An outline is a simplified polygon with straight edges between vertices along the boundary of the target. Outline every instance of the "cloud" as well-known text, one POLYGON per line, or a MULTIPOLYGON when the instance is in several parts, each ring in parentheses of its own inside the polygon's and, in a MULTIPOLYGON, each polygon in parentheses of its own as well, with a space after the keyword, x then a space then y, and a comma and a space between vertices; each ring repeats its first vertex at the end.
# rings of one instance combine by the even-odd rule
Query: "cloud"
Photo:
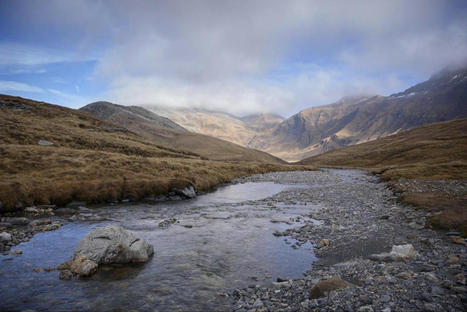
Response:
POLYGON ((22 92, 31 93, 36 93, 37 95, 34 99, 41 100, 45 100, 52 103, 61 103, 59 104, 74 108, 78 108, 82 106, 87 103, 91 102, 90 98, 85 97, 54 89, 45 89, 35 86, 21 82, 13 81, 0 80, 0 93, 3 93, 15 95, 22 92))
MULTIPOLYGON (((414 81, 419 81, 445 66, 466 61, 467 49, 467 7, 462 1, 426 0, 356 0, 352 1, 276 0, 228 1, 211 0, 133 1, 64 1, 52 0, 44 7, 42 1, 23 2, 17 13, 25 16, 22 29, 31 30, 40 38, 50 39, 47 30, 59 29, 53 43, 62 47, 71 46, 70 55, 99 58, 92 79, 103 81, 110 86, 107 93, 108 99, 125 104, 162 104, 176 106, 192 106, 223 110, 240 114, 257 111, 276 111, 287 114, 298 108, 332 102, 349 93, 377 93, 388 94, 406 87, 414 81)), ((10 50, 0 45, 0 64, 10 62, 34 63, 49 62, 64 56, 51 51, 29 49, 20 46, 10 50)))
POLYGON ((288 84, 288 88, 294 96, 294 103, 299 107, 309 107, 316 103, 321 104, 328 104, 333 102, 340 98, 350 95, 360 95, 389 94, 401 90, 404 86, 404 82, 399 79, 396 75, 385 75, 383 78, 370 76, 337 69, 331 69, 314 66, 313 68, 301 71, 299 75, 291 80, 288 84))
POLYGON ((86 97, 81 96, 74 94, 69 93, 54 89, 47 89, 47 92, 53 95, 54 97, 56 102, 71 108, 78 108, 82 106, 85 104, 90 103, 92 100, 86 97))
POLYGON ((396 1, 381 1, 323 2, 319 1, 233 1, 151 2, 141 2, 136 6, 120 3, 120 17, 131 22, 128 27, 120 30, 114 44, 102 58, 96 71, 97 75, 112 80, 110 94, 115 100, 129 104, 156 103, 179 106, 200 106, 240 113, 275 109, 284 112, 298 107, 329 103, 348 93, 391 93, 407 86, 399 77, 407 75, 421 79, 449 64, 462 61, 467 54, 467 21, 460 15, 450 16, 452 9, 442 1, 396 1), (295 57, 314 70, 296 68, 286 76, 286 80, 275 84, 268 76, 278 68, 290 66, 295 57))
POLYGON ((34 86, 24 83, 14 81, 10 81, 0 80, 0 92, 26 92, 39 93, 43 93, 44 91, 43 89, 38 87, 34 86))
POLYGON ((392 34, 392 38, 385 37, 381 37, 365 42, 359 47, 355 49, 343 50, 340 54, 341 61, 355 68, 371 70, 376 71, 390 68, 394 71, 398 71, 402 70, 419 72, 428 75, 444 67, 452 65, 464 65, 467 61, 467 20, 463 21, 457 21, 442 29, 431 29, 421 32, 402 32, 396 35, 392 34))
POLYGON ((47 73, 47 70, 44 68, 35 68, 27 67, 24 67, 20 68, 14 68, 7 71, 8 74, 42 74, 47 73))
POLYGON ((284 104, 292 104, 294 96, 284 88, 267 83, 251 82, 240 82, 235 80, 206 83, 199 85, 181 84, 162 79, 152 77, 140 78, 124 77, 113 82, 110 99, 114 102, 130 105, 159 106, 180 107, 190 107, 203 108, 213 110, 220 110, 234 114, 248 114, 260 111, 267 111, 279 113, 284 112, 284 104))
POLYGON ((71 55, 66 55, 56 50, 39 47, 17 43, 5 42, 0 42, 0 65, 36 65, 69 61, 73 59, 71 55))

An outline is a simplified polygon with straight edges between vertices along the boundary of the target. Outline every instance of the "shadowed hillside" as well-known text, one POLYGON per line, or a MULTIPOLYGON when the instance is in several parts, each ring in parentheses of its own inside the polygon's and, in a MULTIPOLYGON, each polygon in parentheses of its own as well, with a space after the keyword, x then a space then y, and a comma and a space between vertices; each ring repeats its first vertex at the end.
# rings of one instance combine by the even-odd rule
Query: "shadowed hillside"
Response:
POLYGON ((35 204, 55 204, 62 205, 72 200, 82 200, 90 203, 107 202, 125 199, 139 199, 149 195, 164 194, 173 189, 192 185, 198 190, 207 190, 220 183, 225 183, 236 177, 274 170, 290 170, 291 166, 244 162, 226 162, 202 160, 198 155, 169 148, 155 143, 119 125, 107 122, 80 111, 12 96, 0 95, 0 154, 2 160, 0 164, 0 210, 20 209, 35 204))

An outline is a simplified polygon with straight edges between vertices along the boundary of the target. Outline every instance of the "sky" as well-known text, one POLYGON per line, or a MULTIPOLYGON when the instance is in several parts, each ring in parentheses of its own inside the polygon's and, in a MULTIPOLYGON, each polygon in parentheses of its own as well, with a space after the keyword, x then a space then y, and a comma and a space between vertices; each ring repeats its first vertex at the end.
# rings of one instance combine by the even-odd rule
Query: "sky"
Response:
POLYGON ((448 66, 458 66, 467 63, 467 1, 445 0, 354 0, 350 1, 278 0, 208 0, 204 1, 110 0, 0 0, 0 93, 20 96, 74 108, 78 108, 94 101, 104 100, 125 105, 192 107, 223 111, 240 116, 255 113, 269 112, 289 116, 304 108, 331 103, 347 95, 377 94, 386 95, 401 91, 428 78, 434 73, 448 66))

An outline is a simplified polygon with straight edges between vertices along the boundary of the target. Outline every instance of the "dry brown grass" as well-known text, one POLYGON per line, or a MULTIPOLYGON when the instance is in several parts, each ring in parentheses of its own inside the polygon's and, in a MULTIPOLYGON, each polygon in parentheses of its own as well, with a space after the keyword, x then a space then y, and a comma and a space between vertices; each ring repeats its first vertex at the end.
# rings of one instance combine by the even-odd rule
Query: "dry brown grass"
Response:
POLYGON ((458 229, 464 237, 467 236, 467 196, 452 197, 440 192, 426 192, 420 193, 408 192, 404 192, 400 199, 406 203, 432 212, 436 212, 435 216, 430 217, 430 221, 433 227, 437 229, 445 229, 443 230, 458 229))
POLYGON ((432 124, 373 141, 336 150, 300 161, 299 164, 310 164, 319 166, 349 167, 366 169, 377 173, 381 173, 382 177, 388 180, 394 180, 402 177, 406 178, 426 180, 447 179, 467 179, 467 119, 432 124))
POLYGON ((73 200, 81 200, 92 203, 105 202, 128 198, 137 200, 149 195, 165 194, 172 189, 192 185, 198 190, 207 190, 220 183, 226 183, 237 177, 270 171, 282 170, 306 169, 310 167, 247 162, 227 162, 202 160, 194 153, 179 151, 160 146, 134 133, 81 112, 53 105, 7 96, 0 96, 0 199, 4 210, 12 210, 31 205, 52 203, 62 205, 73 200), (54 144, 51 146, 38 146, 39 139, 46 139, 54 144))
POLYGON ((121 154, 121 153, 80 149, 38 146, 3 145, 1 154, 3 159, 1 167, 0 199, 7 209, 12 209, 19 201, 25 206, 52 203, 62 205, 72 200, 82 200, 93 203, 105 202, 129 198, 137 200, 149 195, 165 194, 172 189, 192 185, 198 190, 207 190, 218 184, 228 182, 234 178, 242 176, 276 170, 289 170, 293 169, 288 166, 254 163, 207 161, 198 159, 163 157, 149 157, 121 154))
MULTIPOLYGON (((382 178, 394 183, 401 178, 429 180, 467 179, 467 119, 461 119, 424 126, 405 132, 366 143, 344 148, 306 159, 298 163, 322 167, 362 168, 380 174, 382 178)), ((434 227, 446 229, 458 229, 467 234, 466 228, 467 220, 467 199, 461 196, 454 198, 441 193, 409 193, 402 189, 401 201, 429 211, 436 211, 440 213, 431 219, 434 227)))

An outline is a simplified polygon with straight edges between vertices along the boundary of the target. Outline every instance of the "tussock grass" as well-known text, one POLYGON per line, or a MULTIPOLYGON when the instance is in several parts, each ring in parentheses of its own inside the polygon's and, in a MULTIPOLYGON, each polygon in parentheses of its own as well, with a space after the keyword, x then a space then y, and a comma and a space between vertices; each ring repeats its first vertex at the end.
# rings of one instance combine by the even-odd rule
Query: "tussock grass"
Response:
POLYGON ((0 200, 4 210, 13 210, 32 205, 47 204, 63 205, 73 200, 80 200, 92 203, 107 202, 126 198, 137 200, 150 195, 164 194, 173 189, 192 185, 198 190, 207 190, 221 183, 226 183, 237 177, 272 171, 303 169, 311 168, 307 166, 293 166, 254 162, 214 161, 204 160, 195 153, 180 151, 155 144, 151 141, 115 124, 106 122, 85 113, 62 107, 20 98, 0 95, 0 200), (52 146, 39 146, 38 141, 42 139, 52 142, 52 146))

